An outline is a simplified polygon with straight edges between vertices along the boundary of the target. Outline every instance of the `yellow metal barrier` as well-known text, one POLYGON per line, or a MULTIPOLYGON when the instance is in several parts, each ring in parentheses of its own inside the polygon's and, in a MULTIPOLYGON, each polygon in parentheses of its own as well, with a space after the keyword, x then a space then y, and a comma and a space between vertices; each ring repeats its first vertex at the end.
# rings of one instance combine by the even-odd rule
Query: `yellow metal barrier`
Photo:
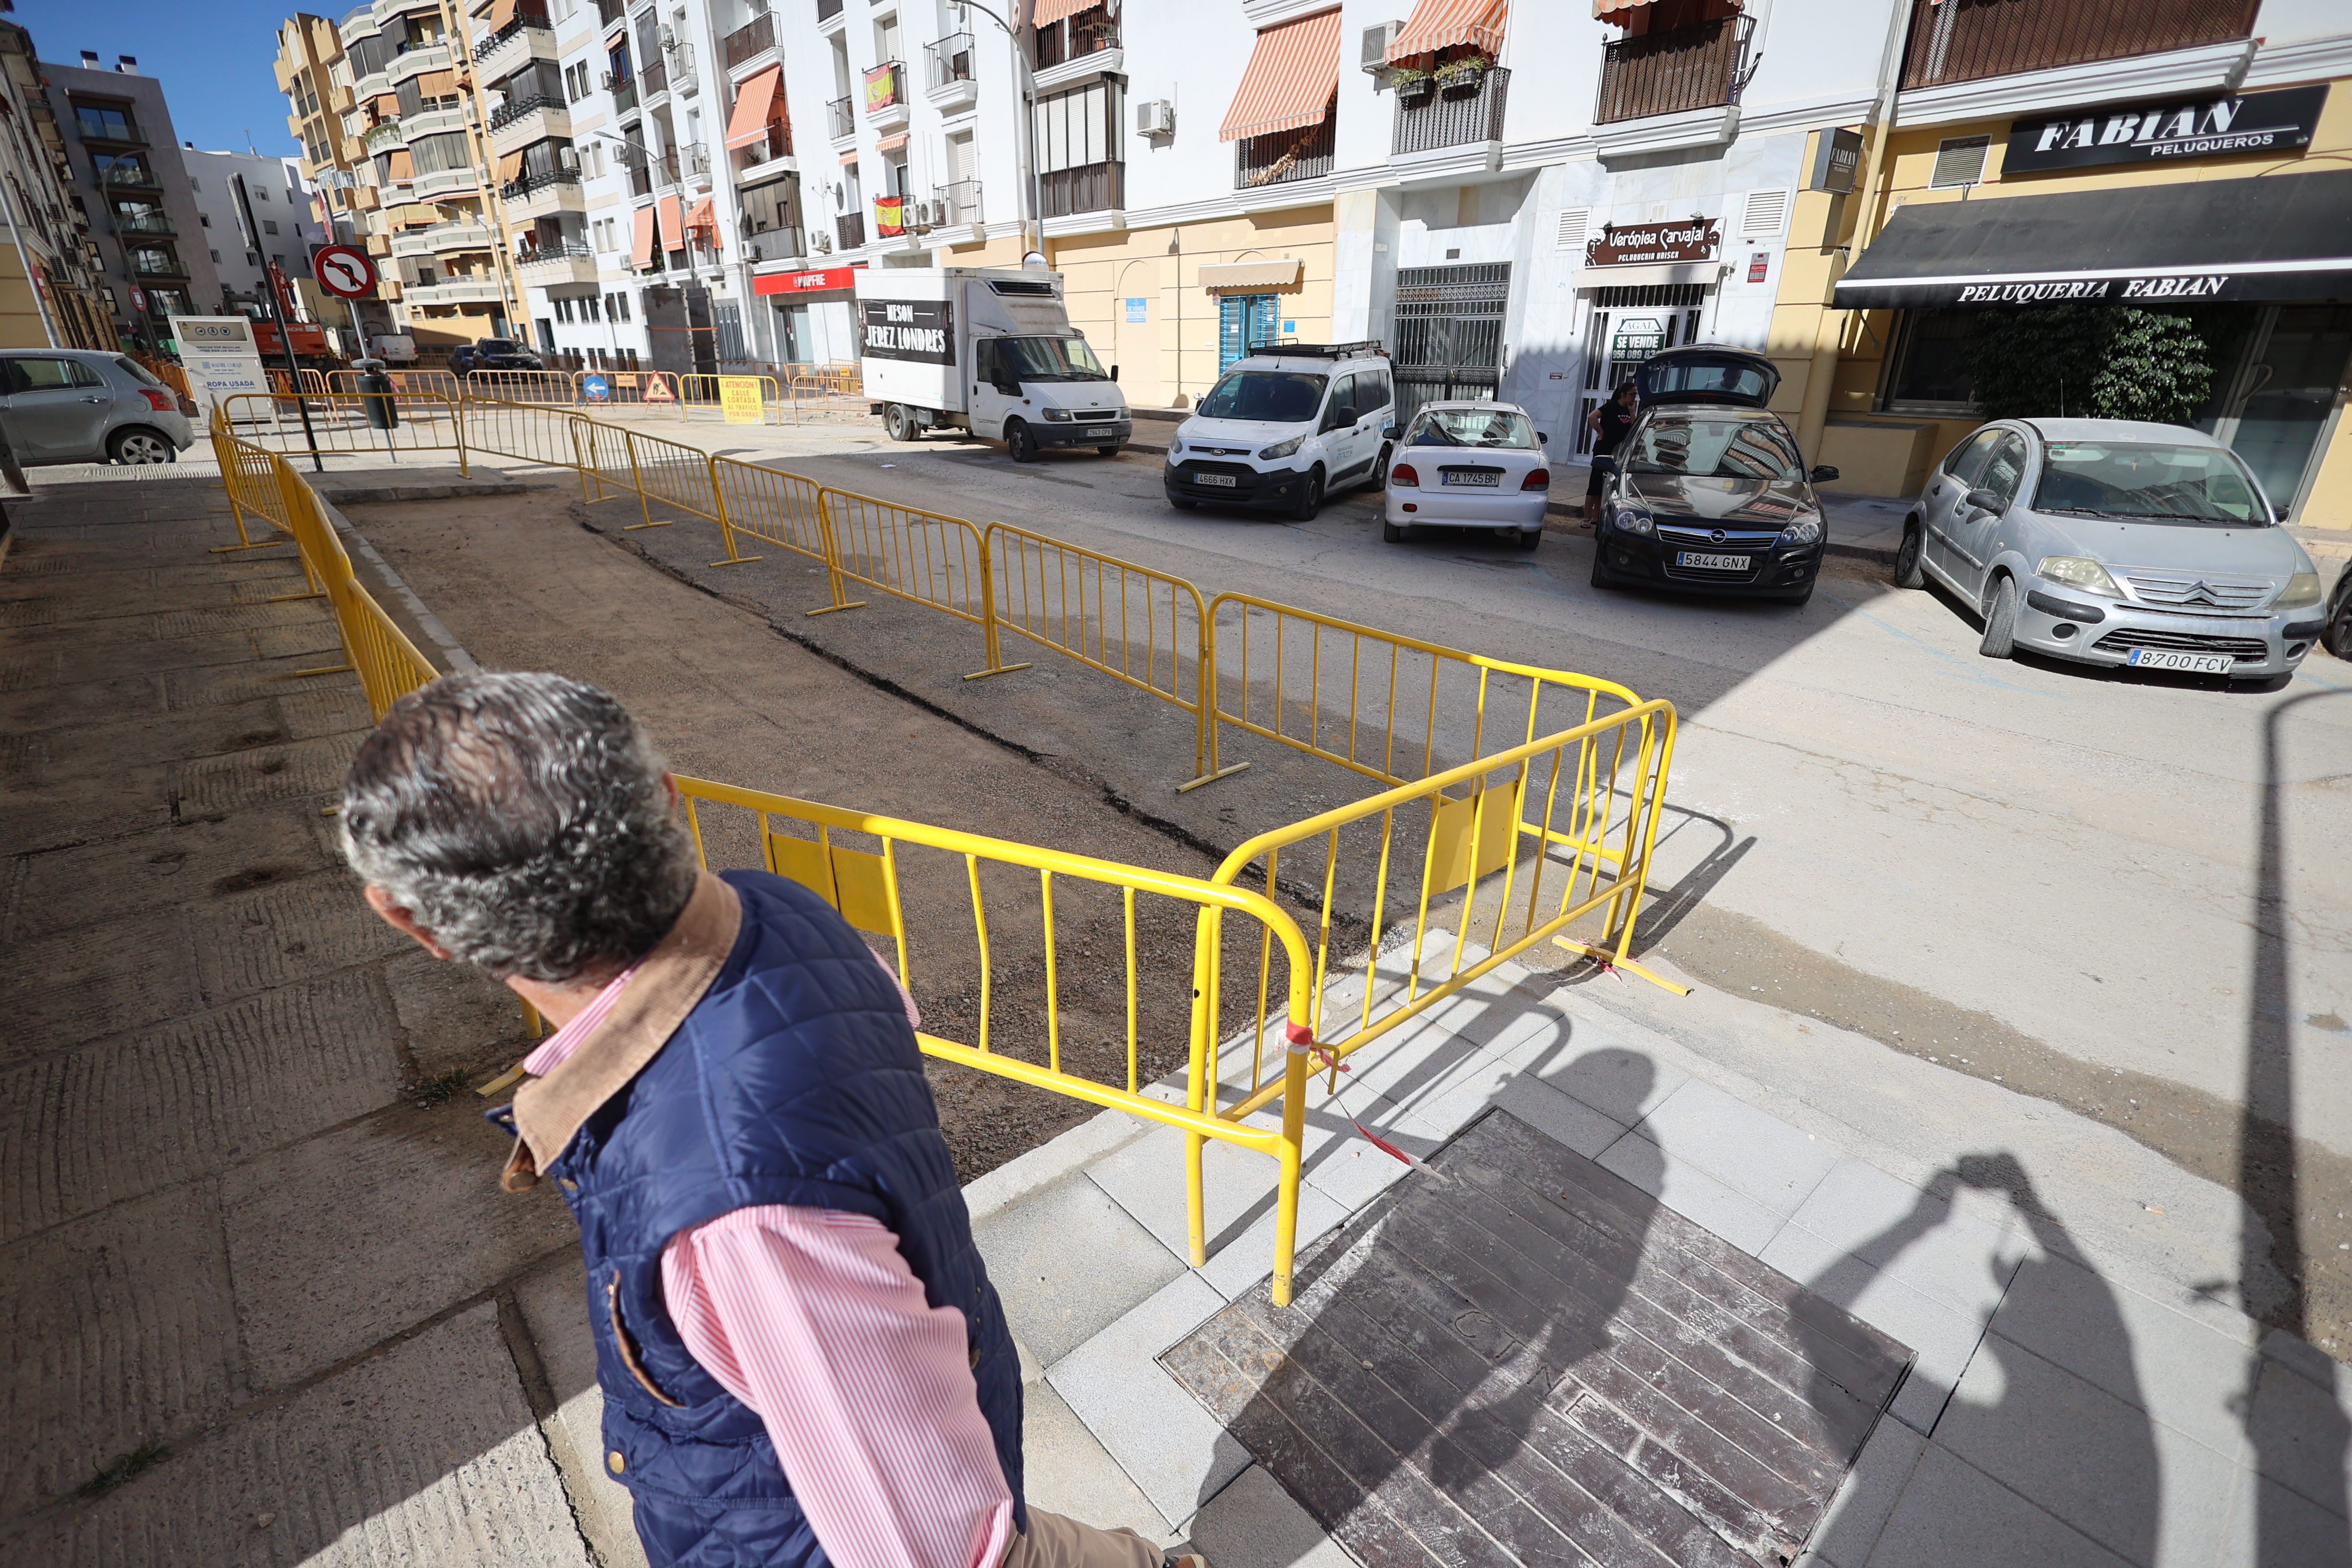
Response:
POLYGON ((1190 789, 1214 777, 1212 727, 1213 657, 1202 657, 1210 619, 1198 588, 1184 579, 1015 527, 996 522, 987 533, 995 615, 999 626, 1160 698, 1195 716, 1196 752, 1192 778, 1179 790, 1190 789))
POLYGON ((833 563, 843 576, 976 625, 982 632, 986 665, 965 677, 971 679, 1027 667, 1002 662, 992 598, 987 543, 980 529, 967 521, 826 486, 819 495, 833 563))
POLYGON ((575 404, 590 409, 601 405, 629 405, 651 403, 657 406, 675 404, 678 399, 677 378, 670 373, 653 371, 590 370, 572 373, 575 404), (585 384, 590 377, 599 378, 605 389, 603 397, 592 397, 585 384), (646 394, 658 384, 658 390, 649 398, 646 394))
POLYGON ((552 404, 569 406, 575 402, 575 377, 564 372, 485 368, 472 371, 461 380, 465 396, 469 400, 479 398, 515 403, 552 404))
POLYGON ((465 395, 462 382, 455 374, 444 369, 421 369, 417 370, 390 370, 386 372, 396 391, 405 393, 415 392, 437 394, 455 403, 463 401, 465 395))
POLYGON ((313 449, 324 455, 381 456, 395 461, 402 453, 444 450, 457 451, 460 473, 467 471, 464 434, 457 405, 447 398, 433 393, 357 394, 322 393, 297 395, 283 394, 233 394, 217 402, 235 437, 273 452, 304 456, 313 449), (368 421, 368 405, 373 395, 391 396, 397 422, 391 429, 379 429, 368 421))
POLYGON ((697 373, 677 376, 681 418, 722 412, 722 382, 748 380, 758 383, 762 422, 766 423, 784 401, 783 385, 776 376, 746 373, 709 374, 697 373))
MULTIPOLYGON (((916 1037, 926 1055, 1181 1130, 1194 1146, 1213 1139, 1266 1154, 1278 1162, 1273 1300, 1288 1303, 1296 1240, 1307 1059, 1304 1047, 1287 1052, 1283 1120, 1275 1127, 1202 1109, 1204 1076, 1215 1059, 1213 970, 1202 946, 1202 925, 1233 915, 1254 923, 1258 942, 1236 932, 1238 946, 1279 947, 1291 965, 1284 994, 1301 1016, 1310 1005, 1306 942, 1296 922, 1269 899, 1234 886, 681 776, 677 782, 703 863, 732 847, 734 863, 761 868, 817 890, 856 929, 882 941, 895 954, 897 973, 926 1013, 916 1037), (1140 1092, 1145 1083, 1181 1061, 1197 1090, 1183 1107, 1140 1092), (1155 946, 1184 952, 1183 914, 1194 911, 1193 965, 1151 963, 1155 946), (749 821, 714 821, 713 805, 740 808, 749 821), (1016 1046, 1006 1049, 1003 1018, 1016 1020, 1016 1046)), ((1205 1240, 1195 1218, 1193 1262, 1205 1263, 1205 1240)))
POLYGON ((1210 686, 1214 704, 1209 752, 1213 773, 1218 755, 1216 724, 1231 724, 1388 784, 1426 777, 1452 759, 1482 757, 1496 729, 1516 741, 1601 715, 1603 700, 1631 708, 1642 700, 1622 685, 1567 671, 1497 660, 1245 595, 1218 595, 1208 606, 1215 671, 1210 686))

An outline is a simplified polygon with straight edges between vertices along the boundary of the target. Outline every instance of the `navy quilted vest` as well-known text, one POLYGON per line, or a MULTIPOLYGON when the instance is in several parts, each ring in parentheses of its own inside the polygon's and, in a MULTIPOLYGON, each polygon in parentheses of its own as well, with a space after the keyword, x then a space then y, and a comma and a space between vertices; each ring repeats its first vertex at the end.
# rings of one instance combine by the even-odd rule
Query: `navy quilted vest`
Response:
POLYGON ((799 1508, 759 1415, 730 1394, 688 1353, 664 1308, 659 1256, 679 1230, 747 1205, 793 1205, 865 1213, 889 1227, 932 1307, 956 1307, 967 1321, 979 1399, 1013 1498, 1016 1526, 1025 1531, 1021 1453, 1022 1391, 1014 1347, 977 1248, 915 1040, 895 987, 860 937, 812 891, 765 872, 731 872, 743 911, 738 940, 711 987, 646 1068, 592 1116, 548 1169, 579 1220, 604 1410, 605 1466, 633 1494, 635 1521, 651 1563, 769 1568, 824 1568, 828 1560, 799 1508))

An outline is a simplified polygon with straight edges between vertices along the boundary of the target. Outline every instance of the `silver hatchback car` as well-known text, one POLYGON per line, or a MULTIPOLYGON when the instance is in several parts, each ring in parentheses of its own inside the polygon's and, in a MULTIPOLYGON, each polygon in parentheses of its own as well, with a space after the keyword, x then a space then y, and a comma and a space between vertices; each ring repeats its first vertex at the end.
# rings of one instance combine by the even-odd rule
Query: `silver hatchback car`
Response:
POLYGON ((1898 586, 1917 587, 1932 576, 1978 609, 1985 622, 1979 652, 2002 659, 2019 648, 2091 664, 2258 679, 2291 673, 2324 628, 2320 576, 2240 459, 2213 437, 2186 426, 2116 420, 2033 418, 1996 420, 1963 439, 1934 473, 1908 518, 1894 575, 1898 586))
POLYGON ((100 461, 138 465, 173 462, 194 439, 194 425, 182 411, 178 395, 129 356, 100 351, 57 349, 0 350, 0 416, 19 462, 26 465, 100 461))

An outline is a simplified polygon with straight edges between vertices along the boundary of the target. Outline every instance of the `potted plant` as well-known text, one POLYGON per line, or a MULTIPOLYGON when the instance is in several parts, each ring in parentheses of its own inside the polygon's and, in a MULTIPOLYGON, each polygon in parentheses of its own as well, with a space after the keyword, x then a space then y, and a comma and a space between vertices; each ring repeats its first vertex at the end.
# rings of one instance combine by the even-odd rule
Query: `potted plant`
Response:
POLYGON ((1412 103, 1422 101, 1431 96, 1436 86, 1432 72, 1427 67, 1413 65, 1402 65, 1390 68, 1390 80, 1402 102, 1412 103))
POLYGON ((1434 84, 1439 88, 1449 90, 1475 89, 1493 64, 1491 58, 1473 52, 1451 60, 1437 67, 1433 74, 1434 84))

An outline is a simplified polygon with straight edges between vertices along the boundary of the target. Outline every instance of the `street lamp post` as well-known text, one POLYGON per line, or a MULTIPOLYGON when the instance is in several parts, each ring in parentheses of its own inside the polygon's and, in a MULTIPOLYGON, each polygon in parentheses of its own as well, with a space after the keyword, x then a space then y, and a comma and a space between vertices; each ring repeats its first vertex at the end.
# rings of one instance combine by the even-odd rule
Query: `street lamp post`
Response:
POLYGON ((961 11, 978 11, 997 25, 1009 37, 1016 68, 1016 93, 1019 124, 1017 145, 1023 210, 1023 253, 1043 255, 1042 193, 1034 149, 1034 65, 1020 30, 979 0, 950 0, 961 11))

